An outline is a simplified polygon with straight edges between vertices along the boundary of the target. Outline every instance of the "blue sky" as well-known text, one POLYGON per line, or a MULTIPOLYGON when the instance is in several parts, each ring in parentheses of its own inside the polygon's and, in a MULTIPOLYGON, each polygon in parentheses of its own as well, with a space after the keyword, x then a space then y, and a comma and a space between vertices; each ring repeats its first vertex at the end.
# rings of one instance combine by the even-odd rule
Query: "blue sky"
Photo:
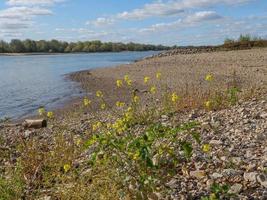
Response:
POLYGON ((25 39, 28 38, 37 40, 44 39, 48 40, 53 39, 57 39, 67 41, 74 41, 97 40, 117 42, 134 42, 158 44, 171 45, 193 45, 216 44, 222 43, 226 37, 236 38, 241 34, 249 34, 262 37, 267 38, 267 0, 96 0, 0 0, 0 39, 8 41, 13 38, 25 39))

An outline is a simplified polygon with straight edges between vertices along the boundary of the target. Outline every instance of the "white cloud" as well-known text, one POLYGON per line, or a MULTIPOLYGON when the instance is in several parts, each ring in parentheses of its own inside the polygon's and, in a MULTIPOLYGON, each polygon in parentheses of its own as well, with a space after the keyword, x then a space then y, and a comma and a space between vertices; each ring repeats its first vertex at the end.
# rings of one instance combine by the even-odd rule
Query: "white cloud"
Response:
POLYGON ((8 20, 9 19, 19 19, 17 20, 24 19, 30 19, 35 16, 42 15, 52 15, 52 13, 50 10, 42 8, 34 7, 12 7, 4 10, 0 10, 0 19, 4 19, 8 20))
POLYGON ((206 21, 210 21, 220 19, 223 17, 221 16, 215 12, 213 11, 199 11, 201 12, 197 12, 192 15, 187 16, 184 20, 185 23, 193 23, 206 21))
POLYGON ((7 3, 7 4, 11 6, 24 5, 31 5, 29 6, 38 5, 53 5, 53 4, 62 2, 65 0, 8 0, 7 3))
POLYGON ((147 28, 141 29, 138 31, 141 33, 155 32, 164 31, 170 31, 170 29, 175 29, 188 27, 187 28, 194 26, 199 25, 203 23, 213 21, 222 19, 223 17, 213 11, 201 11, 193 14, 189 15, 183 19, 179 19, 173 22, 155 24, 147 28))
POLYGON ((105 26, 112 25, 114 23, 114 19, 110 18, 104 18, 100 17, 102 18, 98 18, 95 20, 86 22, 87 25, 101 26, 105 26))
MULTIPOLYGON (((92 21, 87 22, 86 24, 91 24, 97 26, 102 26, 114 24, 116 21, 123 20, 142 20, 151 17, 163 17, 179 15, 186 15, 190 10, 195 9, 201 9, 214 6, 221 5, 238 5, 252 1, 256 0, 170 0, 168 1, 157 1, 152 3, 146 4, 141 8, 130 10, 132 11, 125 11, 114 15, 109 17, 102 17, 92 21)), ((206 16, 195 16, 195 19, 192 18, 191 20, 196 20, 202 17, 217 17, 211 15, 214 13, 198 13, 206 16)))
POLYGON ((159 16, 169 16, 179 14, 185 11, 184 10, 181 6, 179 6, 175 5, 172 1, 172 3, 166 3, 159 2, 155 3, 147 4, 142 8, 133 10, 128 12, 126 11, 118 14, 117 17, 119 19, 143 19, 148 17, 159 16))
POLYGON ((138 20, 150 17, 161 16, 168 16, 180 14, 184 12, 185 10, 190 9, 201 8, 210 7, 222 4, 226 4, 231 5, 236 4, 236 5, 244 3, 251 1, 255 1, 253 0, 181 0, 172 0, 174 1, 169 1, 164 3, 162 2, 153 3, 144 5, 144 7, 130 11, 127 11, 117 14, 115 18, 120 19, 128 20, 130 19, 134 19, 138 20))

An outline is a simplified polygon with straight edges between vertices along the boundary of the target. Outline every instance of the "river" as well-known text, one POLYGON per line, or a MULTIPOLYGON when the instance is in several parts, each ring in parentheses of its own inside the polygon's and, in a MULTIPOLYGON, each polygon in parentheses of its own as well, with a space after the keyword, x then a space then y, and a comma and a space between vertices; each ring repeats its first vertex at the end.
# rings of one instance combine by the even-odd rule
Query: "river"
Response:
POLYGON ((91 69, 101 67, 109 67, 132 62, 159 52, 147 51, 149 52, 132 52, 110 53, 73 54, 43 55, 15 56, 0 56, 0 120, 6 117, 16 119, 30 115, 36 114, 37 109, 41 106, 43 106, 47 109, 53 109, 59 107, 72 98, 81 95, 81 90, 77 85, 77 84, 65 78, 66 74, 77 71, 91 69))

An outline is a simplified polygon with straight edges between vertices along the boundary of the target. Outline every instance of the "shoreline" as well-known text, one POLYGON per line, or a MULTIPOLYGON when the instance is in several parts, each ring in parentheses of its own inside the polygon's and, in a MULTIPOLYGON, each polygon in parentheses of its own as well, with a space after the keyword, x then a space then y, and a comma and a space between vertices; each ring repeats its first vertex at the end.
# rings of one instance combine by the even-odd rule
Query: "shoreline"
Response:
MULTIPOLYGON (((143 84, 143 76, 151 76, 151 81, 150 85, 155 85, 157 81, 156 80, 155 75, 159 70, 162 74, 163 80, 168 83, 170 88, 179 94, 184 95, 193 96, 196 94, 196 88, 199 87, 198 90, 199 95, 204 94, 210 86, 204 84, 205 82, 203 79, 207 73, 212 73, 216 78, 217 83, 214 83, 213 88, 218 88, 225 89, 230 85, 234 78, 242 89, 248 89, 252 87, 259 89, 266 89, 267 81, 267 69, 264 65, 264 60, 262 56, 266 54, 267 56, 267 48, 263 49, 243 50, 236 51, 236 56, 231 52, 219 52, 203 53, 191 55, 176 55, 165 57, 154 57, 150 59, 142 59, 131 63, 108 67, 99 68, 74 72, 64 75, 71 81, 77 82, 79 87, 83 90, 84 94, 83 96, 88 96, 90 99, 95 100, 95 94, 97 90, 101 90, 108 98, 108 102, 112 104, 121 99, 119 98, 127 93, 128 88, 116 88, 116 80, 121 79, 127 74, 133 81, 134 88, 140 91, 148 90, 148 86, 143 84), (224 63, 218 63, 219 60, 228 58, 231 62, 236 59, 236 63, 230 63, 224 61, 224 63), (201 63, 206 61, 206 64, 194 65, 197 61, 201 63), (176 63, 179 59, 182 64, 177 66, 176 63), (263 63, 260 62, 255 64, 255 60, 261 60, 263 63), (233 72, 235 71, 237 77, 233 77, 233 72), (249 63, 243 63, 244 58, 249 63)), ((77 108, 81 103, 83 97, 76 97, 78 98, 70 99, 62 108, 54 110, 60 112, 69 111, 77 108)), ((163 88, 158 88, 159 90, 163 90, 163 88)), ((127 96, 126 99, 121 100, 127 100, 127 96)))
MULTIPOLYGON (((203 79, 207 73, 213 74, 216 78, 216 82, 212 87, 226 89, 231 82, 235 78, 241 88, 248 88, 252 87, 259 88, 267 84, 266 80, 267 72, 265 60, 267 53, 267 48, 263 49, 242 50, 231 52, 215 52, 184 55, 173 55, 165 57, 155 57, 148 59, 142 59, 132 63, 108 67, 98 68, 74 72, 65 75, 65 79, 78 83, 78 86, 83 90, 84 95, 72 98, 66 101, 63 106, 52 110, 58 115, 62 116, 67 112, 77 109, 81 104, 83 96, 87 96, 94 101, 94 96, 97 90, 103 91, 108 97, 108 102, 113 105, 116 101, 121 100, 120 97, 126 94, 127 88, 118 90, 116 87, 116 79, 123 79, 124 75, 128 74, 133 81, 134 87, 140 91, 144 91, 149 89, 143 83, 143 76, 151 76, 151 81, 150 85, 156 84, 155 75, 158 71, 162 73, 163 80, 167 82, 171 89, 181 95, 185 95, 194 96, 194 94, 204 94, 208 88, 203 79), (232 76, 235 70, 237 77, 232 76)), ((21 118, 14 121, 19 121, 26 118, 21 118)), ((31 117, 37 117, 35 114, 31 117)), ((126 101, 127 99, 121 99, 126 101)))

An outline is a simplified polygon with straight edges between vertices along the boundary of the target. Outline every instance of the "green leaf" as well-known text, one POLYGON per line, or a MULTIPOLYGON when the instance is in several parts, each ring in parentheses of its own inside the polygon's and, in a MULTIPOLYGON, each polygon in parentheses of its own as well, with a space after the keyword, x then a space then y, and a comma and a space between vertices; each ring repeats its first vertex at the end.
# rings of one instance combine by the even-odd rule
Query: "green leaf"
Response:
POLYGON ((185 141, 181 143, 182 147, 183 152, 184 150, 185 155, 187 158, 191 158, 193 150, 191 143, 185 141))
POLYGON ((192 132, 191 134, 195 141, 199 144, 201 143, 200 134, 196 132, 192 132))

